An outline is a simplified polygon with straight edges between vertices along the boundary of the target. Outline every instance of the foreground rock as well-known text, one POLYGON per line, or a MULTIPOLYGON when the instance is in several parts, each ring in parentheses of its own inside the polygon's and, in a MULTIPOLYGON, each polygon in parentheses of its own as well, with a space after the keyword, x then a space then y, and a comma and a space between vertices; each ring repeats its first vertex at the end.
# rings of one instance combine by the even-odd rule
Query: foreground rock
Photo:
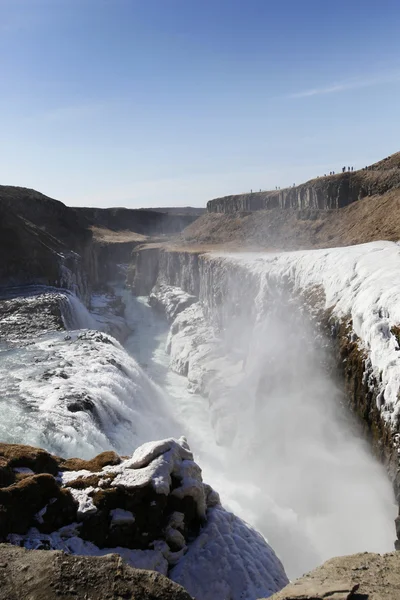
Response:
POLYGON ((181 587, 159 573, 131 568, 124 563, 118 555, 112 554, 102 557, 86 557, 68 556, 61 552, 31 551, 4 544, 0 544, 0 600, 51 600, 55 598, 89 598, 93 600, 129 599, 136 600, 191 600, 189 594, 181 587))
POLYGON ((310 573, 290 584, 278 593, 273 595, 270 600, 398 600, 400 596, 400 553, 395 552, 382 555, 370 553, 363 553, 331 559, 310 573))
POLYGON ((31 550, 62 550, 67 554, 98 556, 116 553, 132 567, 158 571, 184 586, 198 600, 214 600, 221 597, 236 600, 250 600, 265 595, 270 595, 284 586, 288 581, 280 562, 263 537, 220 505, 218 494, 202 481, 201 470, 195 462, 185 439, 175 440, 171 438, 157 442, 150 442, 138 448, 130 458, 123 459, 113 452, 105 452, 88 461, 80 459, 63 459, 33 447, 0 443, 0 540, 31 550))

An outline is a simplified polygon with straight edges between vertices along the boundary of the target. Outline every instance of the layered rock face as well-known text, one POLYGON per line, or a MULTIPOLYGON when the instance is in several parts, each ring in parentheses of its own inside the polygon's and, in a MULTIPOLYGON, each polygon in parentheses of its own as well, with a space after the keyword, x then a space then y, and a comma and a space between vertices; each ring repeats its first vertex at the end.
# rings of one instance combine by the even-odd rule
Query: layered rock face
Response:
POLYGON ((291 208, 300 210, 305 209, 339 209, 367 196, 384 193, 400 186, 400 153, 371 166, 365 171, 347 172, 315 179, 298 186, 275 191, 258 192, 228 196, 211 200, 207 204, 207 212, 225 213, 246 212, 276 208, 286 209, 291 208))
MULTIPOLYGON (((33 447, 8 444, 0 444, 0 538, 14 545, 37 550, 62 550, 66 553, 87 556, 101 556, 116 552, 131 566, 155 570, 180 583, 200 600, 210 600, 228 595, 235 600, 269 595, 283 587, 287 582, 281 563, 260 535, 221 507, 218 495, 202 481, 200 467, 195 463, 185 438, 148 443, 138 448, 131 458, 123 459, 113 452, 105 452, 90 460, 60 458, 33 447)), ((67 570, 81 564, 83 568, 99 568, 99 563, 66 559, 67 570)), ((59 555, 49 554, 50 566, 59 560, 59 555)), ((120 564, 116 558, 110 557, 107 561, 120 564)), ((80 578, 74 584, 82 586, 80 578)), ((39 565, 43 557, 38 556, 37 560, 39 565)))

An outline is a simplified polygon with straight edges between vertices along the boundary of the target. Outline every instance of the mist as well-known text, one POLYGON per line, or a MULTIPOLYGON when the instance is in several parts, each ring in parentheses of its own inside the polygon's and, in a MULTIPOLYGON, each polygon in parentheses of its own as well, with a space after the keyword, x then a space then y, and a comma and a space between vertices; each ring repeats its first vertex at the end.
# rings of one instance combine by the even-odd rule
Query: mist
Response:
POLYGON ((230 447, 226 467, 228 480, 240 482, 234 499, 229 491, 227 501, 239 513, 263 533, 282 560, 289 577, 296 577, 331 557, 363 551, 385 552, 393 550, 395 536, 394 521, 396 510, 392 487, 384 469, 373 456, 356 420, 346 407, 343 389, 333 370, 327 340, 316 333, 298 306, 286 303, 280 307, 276 301, 262 317, 253 322, 249 311, 235 311, 240 314, 228 322, 221 333, 221 348, 230 366, 225 375, 221 371, 208 388, 213 422, 218 442, 230 447), (235 363, 238 372, 234 377, 232 367, 235 363))

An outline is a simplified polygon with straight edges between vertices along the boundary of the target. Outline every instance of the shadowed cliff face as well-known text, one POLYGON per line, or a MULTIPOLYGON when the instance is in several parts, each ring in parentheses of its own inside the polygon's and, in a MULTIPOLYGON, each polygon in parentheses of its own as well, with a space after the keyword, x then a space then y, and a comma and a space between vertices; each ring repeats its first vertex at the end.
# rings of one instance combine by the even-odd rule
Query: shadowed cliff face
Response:
POLYGON ((90 225, 98 227, 103 227, 115 231, 124 231, 129 230, 134 231, 140 234, 149 235, 169 234, 179 232, 194 221, 198 217, 198 213, 192 214, 181 214, 162 212, 152 210, 140 209, 112 208, 103 209, 95 208, 76 208, 75 211, 78 216, 87 220, 90 225))
POLYGON ((286 209, 290 208, 299 209, 320 209, 324 210, 342 208, 366 196, 382 194, 400 186, 400 152, 391 157, 371 166, 366 170, 342 173, 336 175, 317 178, 295 187, 274 191, 259 192, 227 196, 211 200, 207 204, 207 212, 212 213, 226 213, 245 212, 277 208, 286 209))

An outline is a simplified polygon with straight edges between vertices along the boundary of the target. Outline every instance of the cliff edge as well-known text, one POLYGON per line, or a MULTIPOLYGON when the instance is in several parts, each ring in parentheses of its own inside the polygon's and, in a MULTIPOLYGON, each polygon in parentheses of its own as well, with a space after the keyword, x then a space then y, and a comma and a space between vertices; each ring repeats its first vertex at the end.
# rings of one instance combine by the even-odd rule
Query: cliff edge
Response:
POLYGON ((314 209, 325 210, 342 208, 367 196, 379 195, 400 187, 400 152, 356 172, 347 172, 316 178, 298 186, 277 190, 227 196, 210 200, 207 204, 207 212, 212 213, 223 213, 228 214, 240 212, 249 212, 276 208, 285 209, 314 209))

